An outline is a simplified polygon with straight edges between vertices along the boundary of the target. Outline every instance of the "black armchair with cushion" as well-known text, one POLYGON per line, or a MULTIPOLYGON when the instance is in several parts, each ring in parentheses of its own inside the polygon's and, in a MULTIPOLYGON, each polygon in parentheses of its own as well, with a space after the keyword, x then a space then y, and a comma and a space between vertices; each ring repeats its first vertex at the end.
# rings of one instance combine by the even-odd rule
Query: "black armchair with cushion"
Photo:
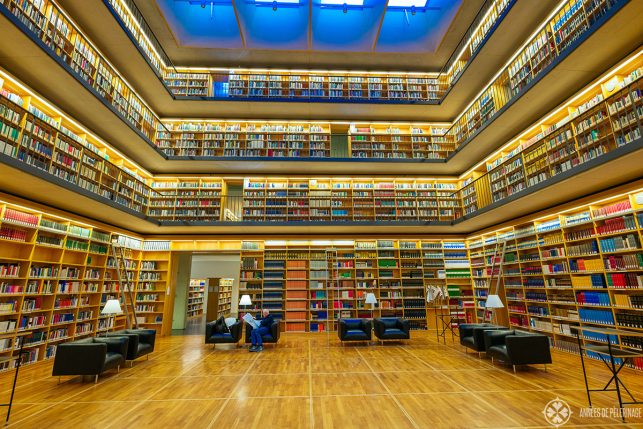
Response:
POLYGON ((373 319, 374 331, 375 335, 380 341, 387 340, 410 340, 410 321, 400 318, 390 317, 392 318, 377 318, 373 319))
POLYGON ((57 346, 55 358, 52 372, 52 376, 78 375, 91 375, 95 376, 95 383, 98 379, 98 375, 110 369, 117 368, 124 364, 127 356, 129 339, 126 335, 118 337, 103 337, 89 338, 61 344, 57 346))
POLYGON ((148 355, 154 351, 156 331, 152 329, 125 329, 123 330, 115 331, 108 334, 108 337, 112 337, 125 336, 129 338, 128 349, 126 358, 132 366, 134 360, 143 356, 148 355))
POLYGON ((341 341, 370 341, 372 336, 372 324, 370 320, 366 319, 340 319, 339 322, 338 336, 341 341))
POLYGON ((515 365, 541 364, 552 364, 549 337, 543 334, 523 332, 512 330, 496 330, 494 331, 486 331, 484 335, 487 349, 487 355, 494 359, 500 360, 507 364, 512 365, 515 373, 515 365))
POLYGON ((479 353, 485 352, 486 351, 484 335, 484 331, 491 330, 505 329, 507 328, 489 323, 478 323, 476 324, 459 324, 459 332, 460 344, 479 353))
POLYGON ((230 344, 237 344, 241 339, 243 321, 237 321, 226 330, 221 329, 218 325, 218 321, 213 321, 206 324, 205 337, 205 343, 208 344, 230 344))
MULTIPOLYGON (((280 330, 279 321, 274 321, 270 328, 270 331, 266 334, 262 336, 263 342, 268 343, 276 344, 279 339, 280 330)), ((245 343, 251 343, 251 332, 253 328, 248 324, 246 324, 245 343)))

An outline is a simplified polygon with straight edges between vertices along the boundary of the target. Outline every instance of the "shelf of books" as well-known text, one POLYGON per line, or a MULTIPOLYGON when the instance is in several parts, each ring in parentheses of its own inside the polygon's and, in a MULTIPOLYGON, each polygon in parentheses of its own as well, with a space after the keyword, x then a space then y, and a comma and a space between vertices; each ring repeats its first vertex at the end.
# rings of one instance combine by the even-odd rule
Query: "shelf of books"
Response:
POLYGON ((321 332, 337 329, 336 322, 339 318, 403 317, 411 320, 413 329, 426 329, 434 324, 430 306, 426 301, 426 287, 438 284, 449 291, 454 321, 473 321, 473 297, 470 282, 470 271, 467 252, 464 242, 381 240, 282 241, 244 242, 240 269, 241 293, 251 295, 253 312, 266 307, 280 320, 284 331, 321 332), (366 293, 374 293, 378 301, 377 307, 372 309, 364 303, 366 293))
POLYGON ((605 0, 569 0, 560 4, 555 16, 542 24, 540 29, 512 58, 505 66, 501 72, 458 118, 446 134, 454 139, 455 148, 459 147, 477 131, 492 119, 501 108, 526 90, 527 85, 548 71, 547 66, 562 55, 567 55, 575 40, 599 27, 599 19, 620 7, 622 3, 605 0))
POLYGON ((330 158, 330 125, 326 123, 298 122, 243 122, 239 121, 225 122, 176 122, 164 121, 157 133, 155 143, 167 156, 226 157, 308 158, 330 158))
POLYGON ((219 316, 230 316, 232 309, 232 291, 234 283, 234 279, 230 278, 223 278, 219 280, 218 304, 217 312, 219 316))
POLYGON ((351 157, 356 158, 381 159, 445 159, 455 150, 455 146, 450 136, 445 135, 447 128, 442 127, 413 125, 409 126, 400 126, 393 124, 383 124, 355 123, 350 126, 349 132, 351 157))
MULTIPOLYGON (((641 139, 643 111, 643 98, 641 78, 643 74, 643 51, 640 51, 615 72, 607 74, 571 102, 566 103, 507 145, 485 163, 492 197, 489 203, 500 201, 510 196, 600 157, 615 150, 641 139)), ((466 212, 470 201, 464 195, 466 212)))
POLYGON ((104 56, 60 7, 54 0, 1 0, 0 11, 14 16, 27 27, 34 37, 45 43, 51 53, 69 66, 75 73, 77 78, 89 85, 128 122, 149 139, 152 139, 159 123, 158 117, 135 92, 127 81, 106 61, 104 56))
POLYGON ((205 288, 208 280, 202 279, 190 279, 188 291, 187 303, 187 307, 186 309, 188 317, 201 317, 204 313, 204 306, 205 288))
POLYGON ((274 221, 279 222, 316 221, 322 222, 339 221, 449 221, 460 217, 462 212, 460 199, 457 193, 457 181, 439 181, 435 179, 353 179, 307 178, 295 179, 250 178, 244 180, 243 209, 242 220, 260 222, 274 221))
POLYGON ((362 101, 438 103, 446 91, 445 82, 435 74, 398 72, 394 73, 347 73, 328 71, 295 72, 287 71, 264 71, 239 69, 227 71, 212 71, 206 74, 200 74, 201 78, 208 78, 212 83, 209 96, 217 98, 298 99, 304 101, 312 100, 317 101, 362 101))
POLYGON ((153 193, 150 199, 150 205, 147 215, 165 221, 177 220, 186 221, 221 221, 222 193, 224 184, 222 179, 204 177, 191 179, 159 178, 152 182, 153 193))
MULTIPOLYGON (((489 233, 468 243, 471 249, 477 302, 483 301, 488 289, 484 285, 484 280, 489 274, 490 258, 499 258, 501 253, 494 243, 508 242, 503 266, 502 284, 510 325, 515 328, 540 332, 549 336, 554 347, 563 350, 578 353, 578 344, 572 327, 601 326, 618 329, 643 330, 643 249, 641 245, 643 221, 643 193, 638 192, 617 196, 541 218, 536 221, 514 226, 501 232, 489 233)), ((590 332, 582 332, 582 342, 605 344, 606 338, 590 332)), ((621 337, 612 346, 631 347, 639 343, 626 337, 621 337)), ((643 370, 643 362, 637 361, 636 367, 643 370)))
POLYGON ((144 212, 149 204, 150 189, 146 182, 150 176, 135 164, 119 155, 106 144, 36 95, 28 90, 17 81, 0 71, 0 153, 15 160, 26 164, 50 175, 91 192, 135 211, 144 212))
MULTIPOLYGON (((111 319, 100 314, 101 308, 108 299, 119 298, 120 285, 117 279, 110 254, 110 245, 114 236, 111 232, 22 207, 2 203, 0 214, 0 356, 14 355, 21 345, 30 353, 23 357, 23 364, 49 359, 55 355, 56 346, 62 342, 90 336, 125 325, 122 318, 116 318, 116 326, 109 326, 111 319), (16 333, 29 332, 28 336, 16 337, 16 333)), ((141 325, 161 329, 169 255, 169 243, 165 242, 166 251, 157 252, 127 248, 130 276, 136 288, 136 304, 141 325), (151 310, 159 315, 150 317, 151 310), (149 286, 154 281, 158 288, 149 286)), ((140 247, 142 242, 134 240, 140 247)), ((0 370, 10 368, 4 365, 0 370)))

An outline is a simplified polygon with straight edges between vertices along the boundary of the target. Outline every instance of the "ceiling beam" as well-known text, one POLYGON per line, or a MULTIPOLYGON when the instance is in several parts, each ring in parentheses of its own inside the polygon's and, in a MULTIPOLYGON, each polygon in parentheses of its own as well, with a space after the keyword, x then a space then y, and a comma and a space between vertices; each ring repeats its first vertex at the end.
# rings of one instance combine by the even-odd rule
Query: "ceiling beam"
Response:
POLYGON ((239 16, 238 10, 234 0, 231 0, 231 2, 234 12, 238 27, 240 36, 242 42, 242 46, 245 50, 247 47, 243 29, 242 26, 239 16))
POLYGON ((373 43, 372 48, 372 52, 373 52, 377 49, 376 48, 379 38, 386 13, 388 5, 388 0, 386 0, 380 18, 376 34, 373 43))
POLYGON ((309 5, 308 16, 308 33, 307 38, 308 50, 312 50, 312 30, 313 8, 313 0, 309 0, 308 5, 309 5))

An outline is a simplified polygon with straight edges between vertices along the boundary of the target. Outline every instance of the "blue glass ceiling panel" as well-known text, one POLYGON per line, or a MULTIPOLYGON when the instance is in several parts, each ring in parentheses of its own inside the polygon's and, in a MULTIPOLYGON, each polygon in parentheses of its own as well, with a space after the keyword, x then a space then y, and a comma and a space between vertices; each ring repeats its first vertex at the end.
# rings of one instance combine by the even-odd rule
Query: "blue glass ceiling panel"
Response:
POLYGON ((204 9, 198 4, 192 4, 188 1, 162 0, 157 0, 158 5, 174 34, 179 45, 198 47, 243 48, 243 44, 235 16, 231 2, 222 4, 218 2, 211 7, 209 2, 204 9))
POLYGON ((276 0, 156 0, 179 45, 185 46, 227 49, 253 49, 330 51, 341 52, 384 52, 419 53, 436 51, 462 3, 462 0, 389 0, 387 9, 385 0, 276 0))

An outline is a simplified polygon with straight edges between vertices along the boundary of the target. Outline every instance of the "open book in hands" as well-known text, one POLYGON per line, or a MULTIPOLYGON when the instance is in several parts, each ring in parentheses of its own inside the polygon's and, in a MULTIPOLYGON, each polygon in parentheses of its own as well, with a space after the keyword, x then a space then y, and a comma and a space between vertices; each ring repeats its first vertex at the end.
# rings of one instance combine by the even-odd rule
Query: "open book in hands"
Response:
POLYGON ((258 321, 253 318, 249 313, 247 313, 243 316, 243 320, 254 328, 254 329, 259 328, 260 325, 258 321))

